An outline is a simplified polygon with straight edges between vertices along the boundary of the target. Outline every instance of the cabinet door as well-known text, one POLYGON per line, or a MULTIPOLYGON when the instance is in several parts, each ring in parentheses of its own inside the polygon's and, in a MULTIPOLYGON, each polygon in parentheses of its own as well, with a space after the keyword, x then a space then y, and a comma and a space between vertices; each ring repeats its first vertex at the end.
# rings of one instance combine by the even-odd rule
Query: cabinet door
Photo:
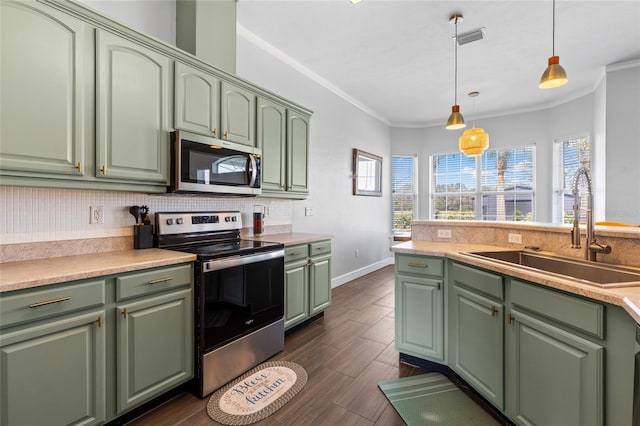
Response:
POLYGON ((269 191, 284 191, 286 182, 285 180, 286 172, 286 109, 282 106, 262 98, 258 98, 257 115, 257 147, 262 150, 261 170, 262 180, 262 189, 269 191))
POLYGON ((303 262, 299 262, 289 265, 285 265, 285 313, 284 317, 285 323, 285 329, 304 320, 309 317, 309 313, 308 274, 308 268, 306 260, 303 262))
POLYGON ((395 291, 396 320, 396 348, 400 352, 419 357, 442 361, 444 360, 444 337, 443 296, 442 281, 433 279, 401 275, 397 275, 395 291))
POLYGON ((8 426, 15 425, 89 425, 102 423, 105 419, 105 338, 104 311, 98 311, 62 320, 41 322, 36 325, 13 332, 4 332, 0 337, 0 375, 2 379, 2 392, 0 396, 0 424, 8 426))
POLYGON ((168 184, 169 172, 169 82, 170 62, 168 57, 112 34, 97 29, 97 115, 96 176, 107 179, 120 179, 163 184, 168 184))
POLYGON ((449 347, 450 366, 461 376, 498 408, 504 409, 504 325, 503 321, 504 313, 503 305, 453 284, 449 297, 451 301, 449 316, 449 330, 450 334, 449 347))
POLYGON ((508 414, 520 424, 531 425, 603 425, 603 383, 604 351, 603 347, 517 310, 512 310, 511 339, 509 355, 511 392, 514 400, 508 414))
POLYGON ((230 141, 239 143, 250 146, 255 146, 255 95, 251 92, 228 82, 222 81, 222 101, 221 108, 222 138, 230 141))
POLYGON ((308 193, 308 154, 309 132, 309 117, 305 115, 289 109, 287 132, 287 155, 288 159, 287 168, 287 191, 291 191, 305 194, 308 193))
POLYGON ((174 79, 175 83, 175 128, 191 131, 208 136, 219 137, 219 106, 220 102, 219 91, 220 80, 215 77, 197 70, 187 65, 176 62, 174 79))
POLYGON ((331 274, 330 270, 331 260, 331 256, 325 256, 321 257, 312 257, 310 264, 310 292, 310 311, 309 315, 312 316, 322 311, 330 305, 331 301, 331 274))
POLYGON ((32 172, 43 174, 82 176, 85 167, 84 157, 85 105, 85 73, 83 67, 85 40, 89 31, 84 23, 44 5, 33 2, 3 0, 0 7, 0 92, 0 169, 32 172))
POLYGON ((117 361, 117 412, 120 413, 158 395, 176 385, 186 381, 193 376, 193 313, 192 290, 186 289, 124 305, 117 306, 117 340, 118 344, 117 361))

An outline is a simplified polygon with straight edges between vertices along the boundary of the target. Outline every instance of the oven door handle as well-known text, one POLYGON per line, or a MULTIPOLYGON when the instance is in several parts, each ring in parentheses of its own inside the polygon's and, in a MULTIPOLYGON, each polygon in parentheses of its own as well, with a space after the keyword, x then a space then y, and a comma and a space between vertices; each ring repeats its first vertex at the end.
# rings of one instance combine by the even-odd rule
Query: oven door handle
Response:
POLYGON ((279 258, 280 257, 284 258, 284 249, 269 252, 243 256, 235 256, 204 262, 203 268, 204 272, 208 272, 218 270, 255 263, 279 258))

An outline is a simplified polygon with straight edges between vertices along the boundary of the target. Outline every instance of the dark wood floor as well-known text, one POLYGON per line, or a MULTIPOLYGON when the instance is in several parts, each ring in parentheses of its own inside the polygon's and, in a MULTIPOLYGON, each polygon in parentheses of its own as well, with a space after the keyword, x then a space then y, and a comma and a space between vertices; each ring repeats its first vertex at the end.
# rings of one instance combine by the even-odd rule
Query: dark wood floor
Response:
MULTIPOLYGON (((388 266, 334 289, 332 304, 326 311, 324 317, 288 335, 285 340, 285 350, 271 359, 293 361, 303 366, 308 374, 308 381, 304 389, 292 400, 277 412, 257 425, 403 425, 404 423, 377 387, 378 381, 424 373, 425 371, 399 363, 398 354, 394 348, 394 283, 393 266, 388 266)), ((134 421, 129 425, 209 425, 216 424, 206 413, 207 398, 201 399, 189 393, 184 393, 134 421)))

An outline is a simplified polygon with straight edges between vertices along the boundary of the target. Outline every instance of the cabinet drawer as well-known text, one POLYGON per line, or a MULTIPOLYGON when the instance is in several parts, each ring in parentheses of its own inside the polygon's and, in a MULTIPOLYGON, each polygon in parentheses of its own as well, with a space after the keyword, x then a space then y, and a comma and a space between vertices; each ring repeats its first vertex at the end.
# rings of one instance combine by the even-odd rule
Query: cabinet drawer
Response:
POLYGON ((455 282, 481 293, 494 297, 500 300, 504 300, 504 288, 502 276, 457 263, 453 263, 451 271, 451 279, 455 282))
POLYGON ((308 257, 308 247, 307 243, 302 245, 298 245, 285 248, 285 262, 302 259, 308 257))
POLYGON ((310 256, 314 256, 324 254, 330 253, 331 251, 331 242, 329 241, 322 241, 320 242, 312 243, 309 245, 310 249, 310 256))
POLYGON ((65 314, 75 311, 105 305, 105 280, 97 279, 43 287, 39 290, 25 290, 0 294, 0 327, 5 327, 65 314))
POLYGON ((512 303, 551 319, 555 321, 599 338, 604 339, 604 306, 600 304, 567 295, 548 289, 516 280, 511 280, 511 293, 512 303))
POLYGON ((417 275, 439 277, 443 277, 443 259, 417 255, 412 255, 398 254, 396 257, 396 267, 398 273, 408 273, 413 275, 417 275))
POLYGON ((126 275, 116 278, 116 299, 119 301, 125 299, 143 295, 151 294, 183 286, 190 285, 192 281, 192 268, 191 264, 170 267, 165 267, 126 275))

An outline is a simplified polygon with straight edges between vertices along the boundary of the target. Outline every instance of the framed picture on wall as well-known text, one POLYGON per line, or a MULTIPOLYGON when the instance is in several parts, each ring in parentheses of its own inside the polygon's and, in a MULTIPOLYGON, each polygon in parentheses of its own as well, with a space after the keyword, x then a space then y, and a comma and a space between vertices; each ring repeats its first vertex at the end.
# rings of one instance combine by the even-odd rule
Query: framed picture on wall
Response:
POLYGON ((353 195, 370 196, 382 196, 382 157, 357 149, 353 149, 353 195))

